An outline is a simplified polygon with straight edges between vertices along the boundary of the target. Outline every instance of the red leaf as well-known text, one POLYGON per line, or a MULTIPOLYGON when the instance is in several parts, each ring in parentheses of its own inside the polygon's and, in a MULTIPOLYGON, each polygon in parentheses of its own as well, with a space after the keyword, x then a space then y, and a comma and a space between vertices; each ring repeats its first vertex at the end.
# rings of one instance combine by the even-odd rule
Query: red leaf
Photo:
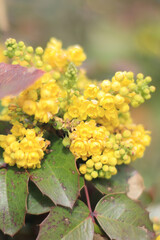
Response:
POLYGON ((42 70, 36 69, 33 67, 29 68, 23 67, 19 65, 13 65, 4 63, 0 63, 0 99, 1 99, 6 96, 10 95, 14 96, 19 94, 22 91, 27 88, 32 84, 45 73, 42 70))

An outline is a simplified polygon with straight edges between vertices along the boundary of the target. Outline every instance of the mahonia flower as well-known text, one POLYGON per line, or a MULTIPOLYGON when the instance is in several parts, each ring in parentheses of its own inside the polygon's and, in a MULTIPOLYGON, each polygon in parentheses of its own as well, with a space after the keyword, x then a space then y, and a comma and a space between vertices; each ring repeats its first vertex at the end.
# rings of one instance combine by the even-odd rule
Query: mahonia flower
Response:
POLYGON ((18 42, 14 39, 8 39, 6 42, 6 49, 3 54, 12 59, 12 64, 19 64, 26 67, 34 66, 47 72, 31 86, 13 98, 9 97, 2 99, 2 104, 4 108, 0 116, 1 120, 9 120, 13 126, 9 134, 5 136, 0 134, 0 145, 4 150, 3 156, 6 163, 12 166, 16 164, 18 167, 31 168, 40 167, 46 148, 49 142, 43 138, 43 131, 47 126, 55 128, 54 130, 64 130, 65 137, 63 140, 63 145, 68 146, 78 163, 79 172, 89 181, 96 178, 104 178, 108 179, 117 173, 117 166, 123 164, 128 164, 137 159, 143 157, 146 147, 149 146, 151 139, 149 131, 146 131, 142 125, 135 125, 132 120, 130 112, 131 107, 137 107, 146 101, 151 98, 151 93, 155 91, 155 86, 148 86, 152 80, 149 76, 145 77, 141 72, 135 78, 133 73, 124 71, 115 73, 111 80, 105 78, 101 83, 89 79, 83 69, 77 69, 76 66, 80 66, 86 58, 84 51, 79 45, 71 46, 66 49, 62 49, 62 42, 52 37, 44 50, 40 45, 35 50, 30 46, 26 46, 23 41, 18 42))
POLYGON ((48 145, 47 140, 46 142, 44 138, 42 138, 42 133, 38 134, 37 135, 34 129, 25 129, 22 124, 16 122, 13 126, 11 130, 11 134, 4 136, 6 135, 0 135, 0 145, 4 150, 3 156, 4 158, 4 162, 10 165, 10 166, 14 166, 16 164, 18 168, 40 168, 41 166, 41 161, 44 155, 44 152, 48 145))
POLYGON ((58 99, 61 95, 61 91, 59 87, 56 82, 49 73, 47 73, 44 75, 36 82, 30 87, 22 92, 19 96, 14 99, 15 103, 21 108, 24 113, 30 116, 34 116, 34 118, 40 122, 45 123, 49 122, 50 118, 51 119, 58 113, 59 109, 59 103, 58 99))
POLYGON ((70 47, 66 50, 62 49, 62 43, 54 38, 51 38, 50 42, 48 43, 44 53, 43 58, 44 62, 49 64, 54 68, 61 69, 59 70, 65 69, 69 62, 73 62, 76 66, 80 66, 82 63, 82 62, 86 60, 86 56, 82 48, 78 45, 72 46, 70 47))
POLYGON ((106 127, 102 126, 97 126, 95 120, 89 120, 91 121, 81 122, 70 135, 71 143, 70 147, 70 151, 75 155, 76 159, 80 158, 87 163, 81 165, 79 169, 80 173, 83 174, 86 180, 92 180, 92 178, 102 177, 109 178, 113 175, 117 173, 116 165, 127 164, 143 156, 145 149, 150 143, 150 136, 148 131, 145 131, 142 125, 137 126, 132 124, 124 127, 121 125, 117 132, 111 133, 106 127))

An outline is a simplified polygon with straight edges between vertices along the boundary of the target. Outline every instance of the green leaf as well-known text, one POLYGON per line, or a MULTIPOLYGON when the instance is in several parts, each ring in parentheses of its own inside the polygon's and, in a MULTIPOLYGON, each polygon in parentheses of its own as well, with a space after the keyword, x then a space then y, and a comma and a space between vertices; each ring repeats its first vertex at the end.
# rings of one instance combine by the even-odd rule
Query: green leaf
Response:
POLYGON ((8 134, 10 130, 12 125, 8 122, 6 121, 0 121, 0 134, 8 134))
POLYGON ((152 197, 150 193, 146 191, 144 191, 138 200, 139 200, 144 207, 145 207, 149 206, 152 202, 153 201, 152 197))
POLYGON ((71 208, 72 208, 79 194, 80 188, 82 184, 76 169, 73 155, 71 153, 68 149, 63 147, 61 139, 55 139, 51 148, 52 152, 47 155, 40 169, 30 170, 31 180, 35 183, 42 193, 46 195, 57 205, 57 204, 71 208))
POLYGON ((31 214, 36 215, 42 214, 50 211, 51 207, 55 206, 54 205, 52 201, 47 197, 43 195, 42 194, 38 188, 31 182, 30 181, 29 188, 29 193, 27 203, 27 213, 31 214))
POLYGON ((111 239, 122 240, 147 240, 151 239, 154 235, 153 233, 152 224, 149 218, 148 212, 143 209, 142 207, 132 200, 127 197, 126 195, 121 193, 122 194, 110 194, 108 195, 103 197, 98 203, 95 210, 96 217, 99 223, 102 228, 111 239))
POLYGON ((3 150, 0 146, 0 168, 1 168, 5 165, 3 157, 3 150))
POLYGON ((57 207, 53 208, 48 216, 40 225, 40 231, 37 240, 55 239, 58 240, 93 240, 94 228, 93 222, 89 216, 89 211, 85 204, 83 203, 84 202, 78 201, 76 205, 73 209, 74 210, 69 210, 62 207, 57 207))
POLYGON ((18 170, 17 169, 12 167, 7 170, 5 169, 0 169, 0 229, 6 234, 13 236, 24 224, 26 209, 27 192, 28 180, 29 176, 26 172, 18 170))
POLYGON ((96 179, 92 181, 92 183, 97 189, 98 190, 102 193, 106 194, 111 193, 126 192, 129 190, 129 186, 128 182, 129 178, 136 174, 136 173, 135 169, 129 166, 125 165, 118 167, 118 174, 114 175, 111 179, 96 179))

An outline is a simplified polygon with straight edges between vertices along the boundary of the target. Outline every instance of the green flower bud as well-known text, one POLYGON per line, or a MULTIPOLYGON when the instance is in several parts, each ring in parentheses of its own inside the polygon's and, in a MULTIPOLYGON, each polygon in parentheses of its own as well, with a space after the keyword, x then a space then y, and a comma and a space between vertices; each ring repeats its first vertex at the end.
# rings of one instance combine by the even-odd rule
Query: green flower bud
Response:
POLYGON ((86 172, 89 173, 91 173, 95 170, 92 168, 86 168, 86 172))
POLYGON ((138 73, 137 76, 138 79, 143 79, 144 77, 145 76, 141 73, 138 73))
POLYGON ((43 66, 43 62, 40 60, 39 59, 36 63, 36 67, 38 67, 38 68, 43 66))
POLYGON ((22 41, 21 40, 18 44, 19 47, 22 48, 25 46, 24 42, 22 41))
POLYGON ((105 172, 107 172, 109 168, 108 165, 103 165, 102 170, 105 172))
POLYGON ((91 181, 92 180, 92 176, 88 173, 87 172, 84 176, 84 177, 87 181, 91 181))
POLYGON ((92 179, 93 178, 97 178, 98 176, 98 172, 97 171, 93 171, 91 174, 92 179))
POLYGON ((27 48, 27 52, 29 53, 33 53, 34 52, 33 47, 29 46, 27 48))
POLYGON ((95 162, 95 168, 96 170, 100 170, 102 167, 102 163, 101 162, 97 162, 96 164, 95 162))
POLYGON ((131 80, 135 77, 134 76, 133 72, 128 72, 127 71, 126 76, 129 80, 131 80))
POLYGON ((106 172, 105 177, 106 179, 110 179, 112 175, 111 174, 110 172, 106 172))
POLYGON ((154 86, 150 86, 149 89, 151 92, 155 92, 156 88, 154 86))
POLYGON ((61 74, 59 72, 55 71, 54 71, 52 75, 54 79, 58 80, 60 78, 61 74))
POLYGON ((149 88, 147 86, 144 90, 143 88, 143 93, 145 94, 149 94, 150 92, 149 88))
POLYGON ((42 55, 44 51, 42 47, 38 47, 35 49, 35 53, 38 55, 42 55))
POLYGON ((31 60, 31 55, 26 54, 24 57, 24 60, 28 62, 31 60))
POLYGON ((116 72, 115 75, 115 79, 118 81, 122 81, 124 78, 124 73, 122 72, 116 72))
POLYGON ((92 168, 94 165, 94 163, 91 159, 86 162, 86 166, 89 168, 92 168))
POLYGON ((121 156, 119 151, 115 151, 114 154, 114 155, 116 158, 120 158, 121 156))
POLYGON ((120 149, 119 151, 120 155, 124 155, 125 154, 125 150, 124 149, 120 149))
POLYGON ((101 178, 103 178, 105 175, 104 171, 102 170, 101 169, 98 173, 98 177, 101 178))
POLYGON ((139 103, 137 101, 133 100, 132 99, 131 106, 135 108, 139 106, 139 103))
POLYGON ((21 55, 21 51, 17 50, 15 52, 15 56, 18 57, 21 55))
POLYGON ((147 100, 148 100, 152 97, 150 96, 152 95, 148 94, 143 97, 147 100))
POLYGON ((52 66, 48 64, 48 65, 45 66, 45 71, 48 72, 52 70, 52 66))
POLYGON ((130 83, 128 86, 128 88, 132 91, 136 90, 137 86, 135 83, 130 83))
POLYGON ((153 79, 149 76, 148 75, 145 79, 146 84, 147 83, 150 83, 152 80, 153 79))
POLYGON ((114 157, 113 157, 109 159, 108 164, 114 166, 117 164, 117 159, 114 157))
POLYGON ((125 130, 123 133, 123 137, 125 138, 129 138, 131 136, 131 132, 129 130, 125 130))
POLYGON ((118 140, 121 140, 122 139, 122 135, 119 133, 117 133, 115 137, 117 141, 118 140))
POLYGON ((62 143, 65 147, 69 147, 70 145, 70 138, 69 137, 65 137, 62 142, 62 143))
POLYGON ((129 91, 127 87, 122 87, 119 91, 120 95, 125 96, 129 93, 129 91))

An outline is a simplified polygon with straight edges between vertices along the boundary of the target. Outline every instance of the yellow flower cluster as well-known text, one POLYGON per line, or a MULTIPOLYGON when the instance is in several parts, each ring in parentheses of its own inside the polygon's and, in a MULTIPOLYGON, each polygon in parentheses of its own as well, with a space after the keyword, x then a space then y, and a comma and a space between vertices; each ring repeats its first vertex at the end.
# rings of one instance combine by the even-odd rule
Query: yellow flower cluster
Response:
POLYGON ((18 106, 22 108, 23 112, 30 116, 34 115, 35 119, 41 122, 47 123, 51 119, 53 119, 54 115, 58 113, 59 107, 58 97, 60 97, 60 89, 56 82, 49 73, 44 74, 39 80, 28 89, 24 91, 17 97, 16 101, 18 105, 18 106))
MULTIPOLYGON (((48 72, 52 70, 57 71, 64 72, 65 72, 67 67, 69 63, 73 62, 76 66, 80 66, 86 59, 86 56, 82 48, 78 45, 71 46, 66 49, 62 49, 62 42, 54 38, 51 38, 47 45, 47 46, 44 51, 43 48, 39 46, 35 50, 30 46, 26 46, 22 40, 18 42, 14 39, 10 38, 5 42, 7 50, 4 51, 4 55, 9 57, 13 59, 12 64, 19 64, 27 67, 34 66, 38 68, 40 68, 48 72)), ((55 75, 59 76, 59 72, 55 74, 55 75)))
POLYGON ((134 160, 143 156, 145 149, 150 143, 150 139, 149 132, 145 131, 142 125, 129 125, 124 127, 122 124, 114 133, 109 132, 106 127, 102 126, 97 126, 95 120, 89 120, 91 121, 81 122, 70 135, 71 142, 70 151, 75 155, 76 159, 82 158, 81 159, 86 162, 80 166, 79 170, 81 174, 84 174, 85 179, 89 181, 93 178, 101 177, 109 179, 113 175, 117 173, 116 165, 127 164, 134 160))
POLYGON ((133 125, 130 113, 130 107, 137 107, 151 97, 151 93, 155 91, 155 87, 149 85, 151 78, 140 73, 135 78, 133 72, 116 72, 111 80, 106 79, 99 83, 88 79, 83 69, 77 69, 76 66, 80 66, 87 57, 80 46, 72 46, 67 49, 63 49, 60 41, 52 37, 44 50, 39 46, 35 50, 30 46, 26 46, 22 41, 18 42, 14 39, 8 39, 6 42, 6 50, 4 54, 13 60, 11 64, 19 64, 28 67, 34 66, 47 72, 30 87, 14 98, 6 98, 2 100, 2 105, 6 107, 0 117, 3 120, 9 120, 13 125, 11 132, 8 136, 1 135, 0 140, 1 147, 4 148, 4 156, 5 162, 11 165, 17 164, 18 167, 30 168, 40 167, 40 162, 43 157, 46 146, 46 141, 42 138, 42 134, 37 134, 34 129, 36 127, 44 129, 48 126, 57 130, 61 129, 67 135, 63 142, 66 146, 70 145, 70 150, 78 161, 80 174, 83 174, 86 180, 91 180, 98 177, 108 178, 117 173, 117 165, 128 164, 132 161, 143 156, 145 149, 150 143, 150 133, 144 130, 143 125, 133 125), (48 125, 43 123, 50 123, 48 125))
POLYGON ((86 60, 86 56, 82 49, 79 45, 71 46, 67 49, 62 49, 62 43, 56 39, 55 38, 51 38, 45 50, 43 57, 43 61, 48 64, 49 64, 55 69, 64 70, 68 64, 69 62, 73 62, 76 66, 80 66, 82 63, 82 62, 86 60))
POLYGON ((134 107, 138 106, 151 96, 150 93, 155 91, 155 88, 153 86, 149 87, 148 84, 152 79, 149 77, 144 78, 143 74, 138 74, 136 82, 135 84, 133 73, 129 72, 117 72, 112 79, 112 81, 108 80, 104 80, 99 87, 95 84, 91 84, 87 86, 85 90, 83 95, 75 96, 71 99, 71 103, 68 107, 68 111, 65 113, 64 118, 70 120, 75 119, 79 119, 80 121, 90 119, 95 119, 97 123, 107 127, 108 130, 113 131, 115 127, 118 127, 121 123, 125 124, 131 122, 130 113, 130 105, 134 107))
POLYGON ((62 90, 61 92, 60 88, 56 82, 52 77, 50 73, 46 73, 37 81, 30 87, 22 92, 21 92, 19 96, 13 98, 9 97, 4 97, 6 98, 2 99, 1 104, 4 108, 1 113, 0 118, 0 120, 9 121, 15 120, 13 118, 17 117, 17 115, 18 111, 22 112, 30 116, 34 116, 34 119, 38 121, 43 123, 47 123, 51 119, 58 113, 59 109, 59 103, 58 99, 61 95, 62 90), (16 110, 17 112, 14 111, 16 110))
POLYGON ((48 144, 49 143, 43 139, 45 138, 42 138, 43 133, 37 134, 36 135, 35 129, 25 129, 22 124, 16 122, 13 126, 11 130, 12 134, 4 135, 0 135, 0 145, 4 150, 3 156, 4 158, 4 162, 10 165, 10 166, 14 166, 16 164, 18 168, 40 168, 41 166, 41 161, 44 155, 44 152, 48 144))

